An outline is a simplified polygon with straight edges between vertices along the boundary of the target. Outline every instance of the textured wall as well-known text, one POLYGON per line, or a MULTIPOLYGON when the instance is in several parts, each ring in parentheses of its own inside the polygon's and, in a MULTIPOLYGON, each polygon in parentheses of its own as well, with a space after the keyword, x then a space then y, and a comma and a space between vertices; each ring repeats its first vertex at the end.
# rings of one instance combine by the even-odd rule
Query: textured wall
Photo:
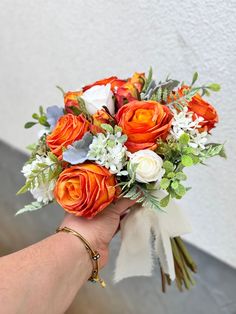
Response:
POLYGON ((188 238, 191 242, 236 267, 235 188, 236 184, 235 167, 236 160, 235 125, 235 101, 234 80, 236 72, 236 60, 235 56, 236 44, 235 36, 236 28, 235 18, 236 4, 234 0, 220 1, 209 0, 205 1, 176 1, 138 0, 129 2, 124 0, 114 1, 95 0, 87 1, 70 0, 60 1, 1 0, 0 5, 0 126, 0 138, 23 150, 26 145, 35 139, 36 131, 25 131, 22 126, 26 120, 30 119, 31 114, 40 104, 49 105, 62 103, 61 94, 53 87, 58 84, 67 89, 73 89, 84 83, 113 74, 126 77, 135 70, 144 71, 152 64, 158 78, 171 72, 174 77, 189 80, 194 70, 198 70, 201 77, 208 81, 216 81, 222 84, 222 93, 214 95, 212 99, 221 116, 221 123, 214 135, 214 141, 227 141, 228 161, 213 159, 209 167, 199 167, 189 171, 192 177, 189 183, 193 188, 181 203, 192 220, 194 232, 188 238))

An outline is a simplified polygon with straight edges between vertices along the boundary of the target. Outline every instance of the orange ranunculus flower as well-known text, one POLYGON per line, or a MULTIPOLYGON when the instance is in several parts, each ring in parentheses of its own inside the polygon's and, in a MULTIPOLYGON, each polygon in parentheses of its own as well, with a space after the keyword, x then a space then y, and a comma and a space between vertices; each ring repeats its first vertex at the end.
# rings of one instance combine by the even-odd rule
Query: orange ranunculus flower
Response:
POLYGON ((60 157, 62 154, 62 149, 73 143, 73 142, 82 138, 85 133, 89 130, 89 123, 83 116, 83 115, 76 116, 72 114, 67 114, 61 117, 60 117, 54 129, 51 134, 47 135, 46 142, 51 151, 57 156, 60 157))
POLYGON ((66 93, 65 93, 64 97, 64 101, 65 107, 67 113, 73 113, 73 112, 70 108, 70 107, 74 107, 79 108, 79 104, 77 98, 78 97, 82 95, 82 91, 76 91, 72 92, 70 91, 66 93))
POLYGON ((106 85, 110 83, 111 85, 111 90, 114 92, 118 87, 122 85, 126 82, 125 80, 121 80, 116 77, 117 76, 111 76, 113 77, 106 78, 95 82, 89 85, 84 86, 83 88, 83 92, 89 89, 94 86, 99 85, 106 85))
POLYGON ((133 101, 120 108, 116 115, 116 119, 119 126, 122 127, 123 133, 127 135, 128 139, 125 144, 130 152, 135 152, 142 149, 156 149, 156 142, 158 138, 165 139, 170 129, 172 121, 172 115, 168 107, 154 101, 133 101))
POLYGON ((119 87, 115 93, 115 95, 117 102, 117 107, 118 109, 122 107, 123 105, 139 98, 139 94, 136 88, 132 83, 128 82, 126 82, 126 83, 119 87))
POLYGON ((90 130, 92 134, 103 133, 105 133, 104 129, 102 129, 101 124, 110 124, 114 123, 114 118, 103 109, 102 109, 100 110, 99 110, 94 114, 92 116, 93 123, 90 126, 90 130))
POLYGON ((115 91, 115 95, 117 102, 117 107, 118 109, 122 107, 125 104, 134 100, 138 100, 139 99, 139 95, 143 87, 145 80, 144 81, 145 74, 143 73, 139 73, 135 72, 133 76, 126 82, 122 85, 115 91))
POLYGON ((131 78, 129 79, 130 83, 134 85, 138 91, 139 92, 141 92, 145 82, 145 73, 141 73, 135 72, 131 78))
MULTIPOLYGON (((201 97, 198 93, 196 95, 192 97, 191 101, 188 102, 188 110, 194 113, 197 116, 193 116, 193 118, 197 118, 195 117, 198 116, 204 118, 204 121, 200 122, 201 128, 197 130, 201 131, 205 131, 210 132, 211 129, 215 127, 215 124, 219 121, 217 112, 215 108, 201 97)), ((178 90, 179 96, 184 95, 184 90, 188 90, 189 86, 184 85, 178 90)))
POLYGON ((64 209, 70 213, 90 219, 92 218, 104 209, 116 198, 116 181, 115 176, 110 173, 105 167, 92 163, 86 163, 74 166, 73 166, 64 170, 60 175, 55 186, 54 194, 57 201, 64 209))
POLYGON ((103 109, 100 110, 99 110, 94 114, 92 115, 93 123, 96 126, 101 126, 101 124, 109 124, 114 121, 114 118, 103 109))
POLYGON ((189 111, 193 112, 198 116, 204 117, 204 121, 200 122, 201 127, 200 131, 205 131, 210 132, 211 129, 215 127, 215 124, 219 121, 217 112, 215 108, 210 104, 203 99, 199 94, 196 94, 191 100, 188 104, 189 111))

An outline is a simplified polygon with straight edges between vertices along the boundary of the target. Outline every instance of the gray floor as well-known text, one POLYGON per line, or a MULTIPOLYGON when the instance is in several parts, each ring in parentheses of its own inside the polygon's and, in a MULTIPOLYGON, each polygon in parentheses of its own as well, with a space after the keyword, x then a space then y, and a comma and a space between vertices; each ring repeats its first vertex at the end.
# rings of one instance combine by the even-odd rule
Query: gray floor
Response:
MULTIPOLYGON (((189 249, 199 266, 199 272, 196 276, 197 286, 193 288, 191 292, 180 293, 172 286, 165 295, 160 292, 160 277, 158 269, 155 270, 155 275, 151 278, 135 278, 126 280, 114 286, 110 281, 114 267, 114 263, 119 247, 119 239, 117 236, 114 240, 111 246, 111 259, 109 264, 103 272, 103 276, 109 285, 106 289, 102 289, 98 286, 91 284, 87 284, 79 293, 71 307, 67 313, 71 314, 75 313, 86 314, 118 314, 122 313, 127 314, 157 314, 178 314, 182 313, 187 314, 236 314, 236 270, 231 268, 225 264, 197 249, 189 245, 189 249)), ((56 206, 52 206, 42 209, 38 212, 28 214, 17 217, 14 217, 14 213, 25 204, 31 200, 29 195, 15 197, 15 193, 23 183, 23 177, 19 174, 23 163, 26 159, 25 155, 0 142, 0 254, 4 255, 24 247, 41 239, 54 232, 56 227, 63 216, 63 210, 56 206)))

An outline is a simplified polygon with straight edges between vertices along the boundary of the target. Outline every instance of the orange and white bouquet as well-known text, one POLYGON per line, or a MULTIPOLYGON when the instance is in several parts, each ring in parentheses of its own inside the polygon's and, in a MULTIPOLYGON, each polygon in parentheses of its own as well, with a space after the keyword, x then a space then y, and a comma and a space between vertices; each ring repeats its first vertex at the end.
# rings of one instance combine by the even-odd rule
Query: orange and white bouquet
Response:
POLYGON ((154 81, 151 69, 146 77, 144 73, 136 73, 128 79, 120 79, 115 76, 107 78, 86 86, 77 91, 63 92, 64 105, 47 107, 46 112, 40 107, 39 112, 32 115, 34 121, 26 123, 25 127, 29 128, 36 124, 43 125, 38 142, 30 146, 31 156, 22 169, 26 182, 18 193, 30 191, 36 200, 17 212, 17 214, 38 209, 54 201, 61 205, 64 210, 75 215, 91 219, 120 197, 125 197, 136 201, 136 205, 132 207, 121 223, 122 242, 116 265, 115 282, 127 277, 145 275, 150 277, 153 267, 153 255, 159 259, 162 278, 163 289, 174 280, 181 291, 184 287, 189 288, 195 282, 190 272, 196 272, 196 266, 179 236, 191 231, 190 226, 182 211, 172 200, 182 198, 189 188, 184 185, 187 177, 183 169, 198 164, 204 164, 207 159, 217 155, 225 157, 223 145, 209 142, 211 131, 218 123, 218 115, 214 107, 202 97, 209 96, 210 91, 217 91, 221 88, 215 83, 196 87, 198 73, 194 74, 191 84, 187 84, 168 78, 162 82, 154 81))

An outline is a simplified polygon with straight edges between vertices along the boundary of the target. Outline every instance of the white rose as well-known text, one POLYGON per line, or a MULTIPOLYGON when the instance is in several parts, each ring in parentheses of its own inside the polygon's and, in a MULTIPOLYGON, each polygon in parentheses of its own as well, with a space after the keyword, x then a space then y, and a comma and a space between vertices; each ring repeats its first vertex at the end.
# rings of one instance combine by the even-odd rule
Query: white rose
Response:
POLYGON ((115 112, 115 106, 113 98, 112 99, 113 94, 111 90, 111 86, 112 85, 109 84, 105 85, 96 85, 85 91, 81 97, 85 102, 86 108, 90 114, 95 114, 100 108, 101 110, 103 106, 106 106, 111 114, 113 115, 115 112))
POLYGON ((144 183, 159 181, 162 177, 164 175, 165 171, 162 167, 163 165, 163 161, 161 157, 154 152, 150 150, 146 149, 147 150, 141 150, 132 154, 129 154, 130 160, 131 170, 133 165, 137 164, 137 168, 135 170, 136 181, 144 183))

